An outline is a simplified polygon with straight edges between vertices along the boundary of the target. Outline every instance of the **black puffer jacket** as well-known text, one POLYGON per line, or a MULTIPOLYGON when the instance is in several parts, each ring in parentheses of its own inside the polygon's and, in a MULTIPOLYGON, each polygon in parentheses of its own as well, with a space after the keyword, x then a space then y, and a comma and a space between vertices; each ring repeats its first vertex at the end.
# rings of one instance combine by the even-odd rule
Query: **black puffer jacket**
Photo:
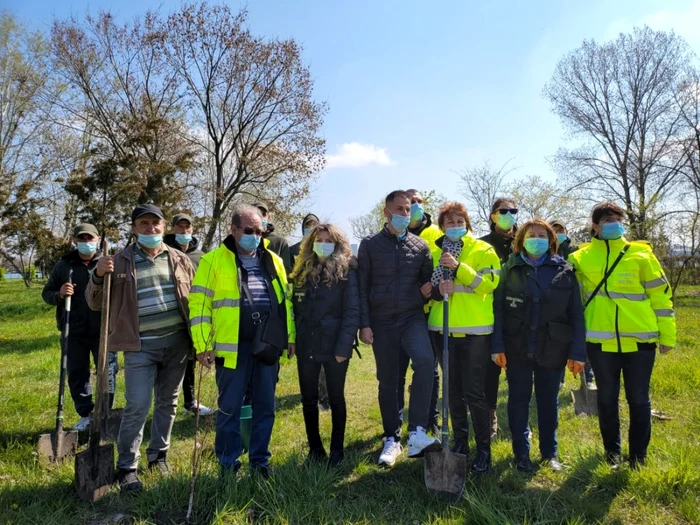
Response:
POLYGON ((296 329, 296 351, 297 359, 302 360, 329 361, 337 356, 351 358, 360 322, 360 310, 359 287, 357 273, 357 263, 354 259, 345 279, 330 287, 324 284, 315 284, 308 280, 304 287, 295 287, 293 300, 296 329))
POLYGON ((58 331, 63 329, 65 301, 60 298, 60 288, 68 281, 69 269, 73 269, 72 281, 74 286, 74 293, 71 300, 70 333, 74 335, 89 336, 99 336, 101 313, 90 309, 85 299, 85 291, 89 280, 90 272, 96 265, 101 256, 101 252, 99 250, 88 263, 82 260, 77 250, 73 250, 56 263, 42 292, 42 298, 47 304, 56 306, 56 320, 58 331))
POLYGON ((394 321, 415 315, 423 316, 424 301, 419 287, 431 279, 433 266, 431 252, 425 240, 410 233, 399 239, 385 228, 380 232, 361 241, 358 254, 361 313, 361 328, 370 327, 372 322, 394 321))
POLYGON ((560 244, 557 252, 563 259, 567 260, 570 254, 578 250, 578 246, 574 245, 571 240, 572 239, 568 239, 560 244))
POLYGON ((517 230, 517 226, 513 231, 513 237, 509 238, 506 238, 498 234, 495 230, 495 226, 491 226, 491 231, 488 235, 484 236, 479 239, 488 243, 494 248, 500 260, 502 265, 506 263, 513 252, 512 245, 513 239, 517 230))

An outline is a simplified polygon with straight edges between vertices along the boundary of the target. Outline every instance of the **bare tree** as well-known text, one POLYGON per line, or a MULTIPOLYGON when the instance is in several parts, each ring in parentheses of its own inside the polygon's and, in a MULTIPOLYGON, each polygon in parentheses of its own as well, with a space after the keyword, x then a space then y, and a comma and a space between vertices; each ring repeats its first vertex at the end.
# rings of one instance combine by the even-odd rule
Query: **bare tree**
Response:
POLYGON ((522 222, 535 218, 550 220, 557 219, 564 222, 570 230, 585 227, 588 217, 588 210, 577 191, 566 191, 558 181, 547 181, 536 175, 531 175, 512 181, 504 186, 505 193, 513 198, 519 210, 518 220, 522 222))
POLYGON ((516 171, 519 167, 507 167, 513 159, 510 159, 497 169, 493 169, 488 160, 481 166, 466 168, 459 172, 461 193, 466 198, 468 208, 473 225, 477 231, 482 230, 488 230, 492 203, 505 191, 505 182, 509 175, 516 171))
POLYGON ((62 117, 59 123, 78 137, 92 136, 93 147, 88 152, 88 162, 73 171, 67 188, 87 206, 82 215, 92 215, 90 208, 100 208, 100 203, 85 203, 95 192, 95 172, 103 169, 106 161, 120 167, 109 175, 113 183, 110 192, 118 188, 123 193, 117 200, 122 202, 137 203, 153 202, 168 212, 180 204, 186 173, 191 167, 196 150, 185 137, 183 89, 177 74, 157 59, 162 51, 160 35, 156 31, 157 16, 151 12, 119 26, 109 12, 101 12, 95 17, 88 15, 81 19, 75 17, 64 21, 55 20, 51 31, 54 60, 56 73, 72 88, 61 101, 62 117))
POLYGON ((598 197, 615 199, 623 203, 629 216, 631 235, 635 238, 648 238, 652 228, 649 214, 673 192, 683 161, 674 151, 681 120, 676 104, 675 96, 689 62, 690 52, 684 40, 673 33, 658 32, 646 27, 634 29, 631 34, 622 34, 613 42, 599 44, 594 41, 584 41, 583 45, 560 60, 551 79, 544 88, 544 96, 550 101, 553 110, 574 139, 581 139, 582 145, 575 149, 561 148, 554 159, 555 168, 570 181, 571 187, 578 188, 598 197))
POLYGON ((684 172, 689 182, 696 188, 700 188, 700 69, 693 67, 689 69, 686 81, 677 92, 677 105, 679 109, 682 123, 680 143, 680 151, 684 161, 684 172))
POLYGON ((313 82, 308 68, 302 63, 300 46, 293 40, 264 40, 252 35, 245 27, 247 12, 243 10, 235 14, 225 5, 212 6, 202 2, 184 5, 179 12, 172 14, 162 28, 163 58, 184 81, 188 98, 189 117, 194 131, 190 139, 211 158, 214 172, 214 190, 212 206, 212 220, 205 237, 205 248, 212 244, 220 219, 237 195, 244 191, 253 193, 276 178, 281 178, 285 186, 300 194, 306 193, 313 174, 324 166, 325 141, 319 135, 327 105, 312 100, 313 82))

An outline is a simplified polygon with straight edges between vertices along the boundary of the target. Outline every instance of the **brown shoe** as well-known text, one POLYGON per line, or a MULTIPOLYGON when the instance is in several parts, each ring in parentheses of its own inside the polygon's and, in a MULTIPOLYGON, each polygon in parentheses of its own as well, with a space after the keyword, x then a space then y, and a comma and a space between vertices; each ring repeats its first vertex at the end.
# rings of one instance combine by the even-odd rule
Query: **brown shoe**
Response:
POLYGON ((497 440, 498 435, 498 421, 497 414, 495 410, 490 410, 490 437, 491 441, 497 440))

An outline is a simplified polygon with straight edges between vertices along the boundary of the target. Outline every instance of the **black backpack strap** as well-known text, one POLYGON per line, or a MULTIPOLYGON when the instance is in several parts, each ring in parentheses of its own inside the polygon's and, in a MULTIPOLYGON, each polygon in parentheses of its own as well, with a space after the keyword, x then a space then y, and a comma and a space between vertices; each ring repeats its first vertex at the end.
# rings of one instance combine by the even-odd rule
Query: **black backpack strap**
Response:
POLYGON ((583 308, 585 310, 590 303, 600 290, 605 284, 618 264, 624 256, 631 244, 626 244, 622 249, 616 259, 610 267, 602 279, 588 298, 583 308))

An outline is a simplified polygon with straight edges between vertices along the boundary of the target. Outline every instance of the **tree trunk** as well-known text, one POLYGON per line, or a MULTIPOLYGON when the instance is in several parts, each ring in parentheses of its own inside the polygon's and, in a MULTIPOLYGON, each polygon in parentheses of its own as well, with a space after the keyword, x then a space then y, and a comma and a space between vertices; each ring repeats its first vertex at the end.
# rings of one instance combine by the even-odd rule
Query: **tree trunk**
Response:
POLYGON ((211 250, 214 238, 223 210, 222 206, 223 200, 219 194, 217 194, 214 203, 211 220, 204 241, 203 251, 207 252, 211 250))

